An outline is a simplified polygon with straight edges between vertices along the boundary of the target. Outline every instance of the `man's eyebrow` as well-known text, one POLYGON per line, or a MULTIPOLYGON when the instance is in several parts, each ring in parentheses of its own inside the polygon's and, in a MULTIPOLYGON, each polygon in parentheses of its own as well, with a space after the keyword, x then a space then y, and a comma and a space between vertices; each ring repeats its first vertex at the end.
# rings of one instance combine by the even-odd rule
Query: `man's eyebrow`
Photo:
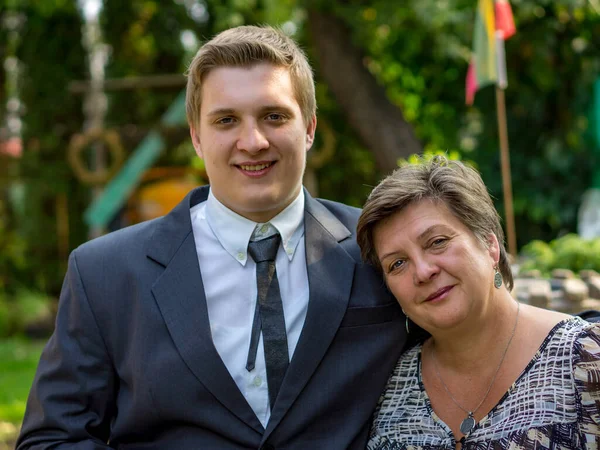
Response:
MULTIPOLYGON (((261 114, 274 111, 282 111, 289 115, 293 115, 293 110, 289 106, 283 105, 271 104, 273 105, 266 105, 260 108, 259 111, 261 114)), ((207 113, 207 116, 230 115, 235 114, 235 110, 231 108, 217 108, 207 113)))
POLYGON ((274 104, 272 105, 266 105, 260 108, 260 112, 263 113, 275 111, 282 111, 289 115, 293 115, 293 110, 289 107, 285 105, 278 105, 274 104))
POLYGON ((229 108, 217 108, 207 113, 208 116, 225 115, 235 114, 233 113, 235 112, 233 109, 229 108))

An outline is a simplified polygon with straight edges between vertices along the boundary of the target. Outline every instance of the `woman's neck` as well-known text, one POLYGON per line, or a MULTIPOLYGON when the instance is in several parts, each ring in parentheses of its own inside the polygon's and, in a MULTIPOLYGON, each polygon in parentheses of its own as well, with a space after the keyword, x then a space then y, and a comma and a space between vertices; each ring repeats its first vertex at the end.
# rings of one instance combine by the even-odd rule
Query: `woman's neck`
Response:
POLYGON ((515 325, 517 318, 518 304, 506 290, 499 291, 493 300, 489 303, 489 307, 482 309, 476 317, 471 317, 458 327, 451 330, 433 330, 431 338, 424 344, 424 350, 433 350, 440 365, 454 368, 458 371, 471 371, 478 367, 489 365, 489 359, 504 351, 505 345, 515 331, 515 325))

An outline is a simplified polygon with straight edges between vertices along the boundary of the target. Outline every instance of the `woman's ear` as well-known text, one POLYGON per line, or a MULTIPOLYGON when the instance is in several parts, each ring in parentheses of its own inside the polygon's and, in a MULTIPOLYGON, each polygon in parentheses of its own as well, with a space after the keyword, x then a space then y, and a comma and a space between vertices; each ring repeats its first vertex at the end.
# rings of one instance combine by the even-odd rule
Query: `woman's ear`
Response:
POLYGON ((494 233, 490 233, 487 238, 487 248, 490 255, 495 265, 499 264, 500 254, 500 248, 498 240, 494 233))

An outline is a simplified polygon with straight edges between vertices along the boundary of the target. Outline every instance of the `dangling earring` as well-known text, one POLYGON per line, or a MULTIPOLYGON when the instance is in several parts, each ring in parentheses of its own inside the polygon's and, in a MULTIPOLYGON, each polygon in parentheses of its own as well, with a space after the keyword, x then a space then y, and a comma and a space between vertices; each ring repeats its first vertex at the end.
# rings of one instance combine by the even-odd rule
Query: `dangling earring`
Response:
POLYGON ((494 268, 495 273, 494 274, 494 286, 497 290, 498 289, 502 286, 503 280, 502 276, 498 268, 498 266, 497 264, 494 268))
POLYGON ((404 310, 402 308, 402 311, 405 316, 405 329, 407 334, 409 334, 410 333, 409 328, 409 319, 404 310))

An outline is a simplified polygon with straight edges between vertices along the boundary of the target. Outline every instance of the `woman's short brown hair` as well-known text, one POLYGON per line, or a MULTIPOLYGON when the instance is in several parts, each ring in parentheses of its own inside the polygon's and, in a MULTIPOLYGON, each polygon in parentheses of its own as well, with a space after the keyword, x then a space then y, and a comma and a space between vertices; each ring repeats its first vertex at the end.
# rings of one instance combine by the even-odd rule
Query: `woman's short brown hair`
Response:
POLYGON ((294 40, 279 30, 268 26, 240 26, 223 31, 201 46, 187 69, 186 108, 187 116, 190 127, 196 128, 199 122, 201 102, 201 93, 202 83, 208 73, 213 69, 226 66, 235 67, 249 67, 264 62, 289 69, 295 96, 301 110, 304 121, 307 125, 316 113, 316 105, 315 90, 312 70, 304 53, 298 46, 294 40))
POLYGON ((448 160, 445 156, 435 156, 430 159, 419 158, 417 164, 406 164, 397 169, 373 189, 364 206, 357 226, 357 238, 363 259, 381 270, 381 266, 374 247, 373 231, 380 222, 405 208, 411 204, 426 199, 442 202, 485 246, 490 233, 494 233, 499 243, 500 253, 498 267, 509 290, 513 288, 513 278, 507 253, 504 244, 504 236, 499 217, 484 183, 477 171, 459 161, 448 160))

